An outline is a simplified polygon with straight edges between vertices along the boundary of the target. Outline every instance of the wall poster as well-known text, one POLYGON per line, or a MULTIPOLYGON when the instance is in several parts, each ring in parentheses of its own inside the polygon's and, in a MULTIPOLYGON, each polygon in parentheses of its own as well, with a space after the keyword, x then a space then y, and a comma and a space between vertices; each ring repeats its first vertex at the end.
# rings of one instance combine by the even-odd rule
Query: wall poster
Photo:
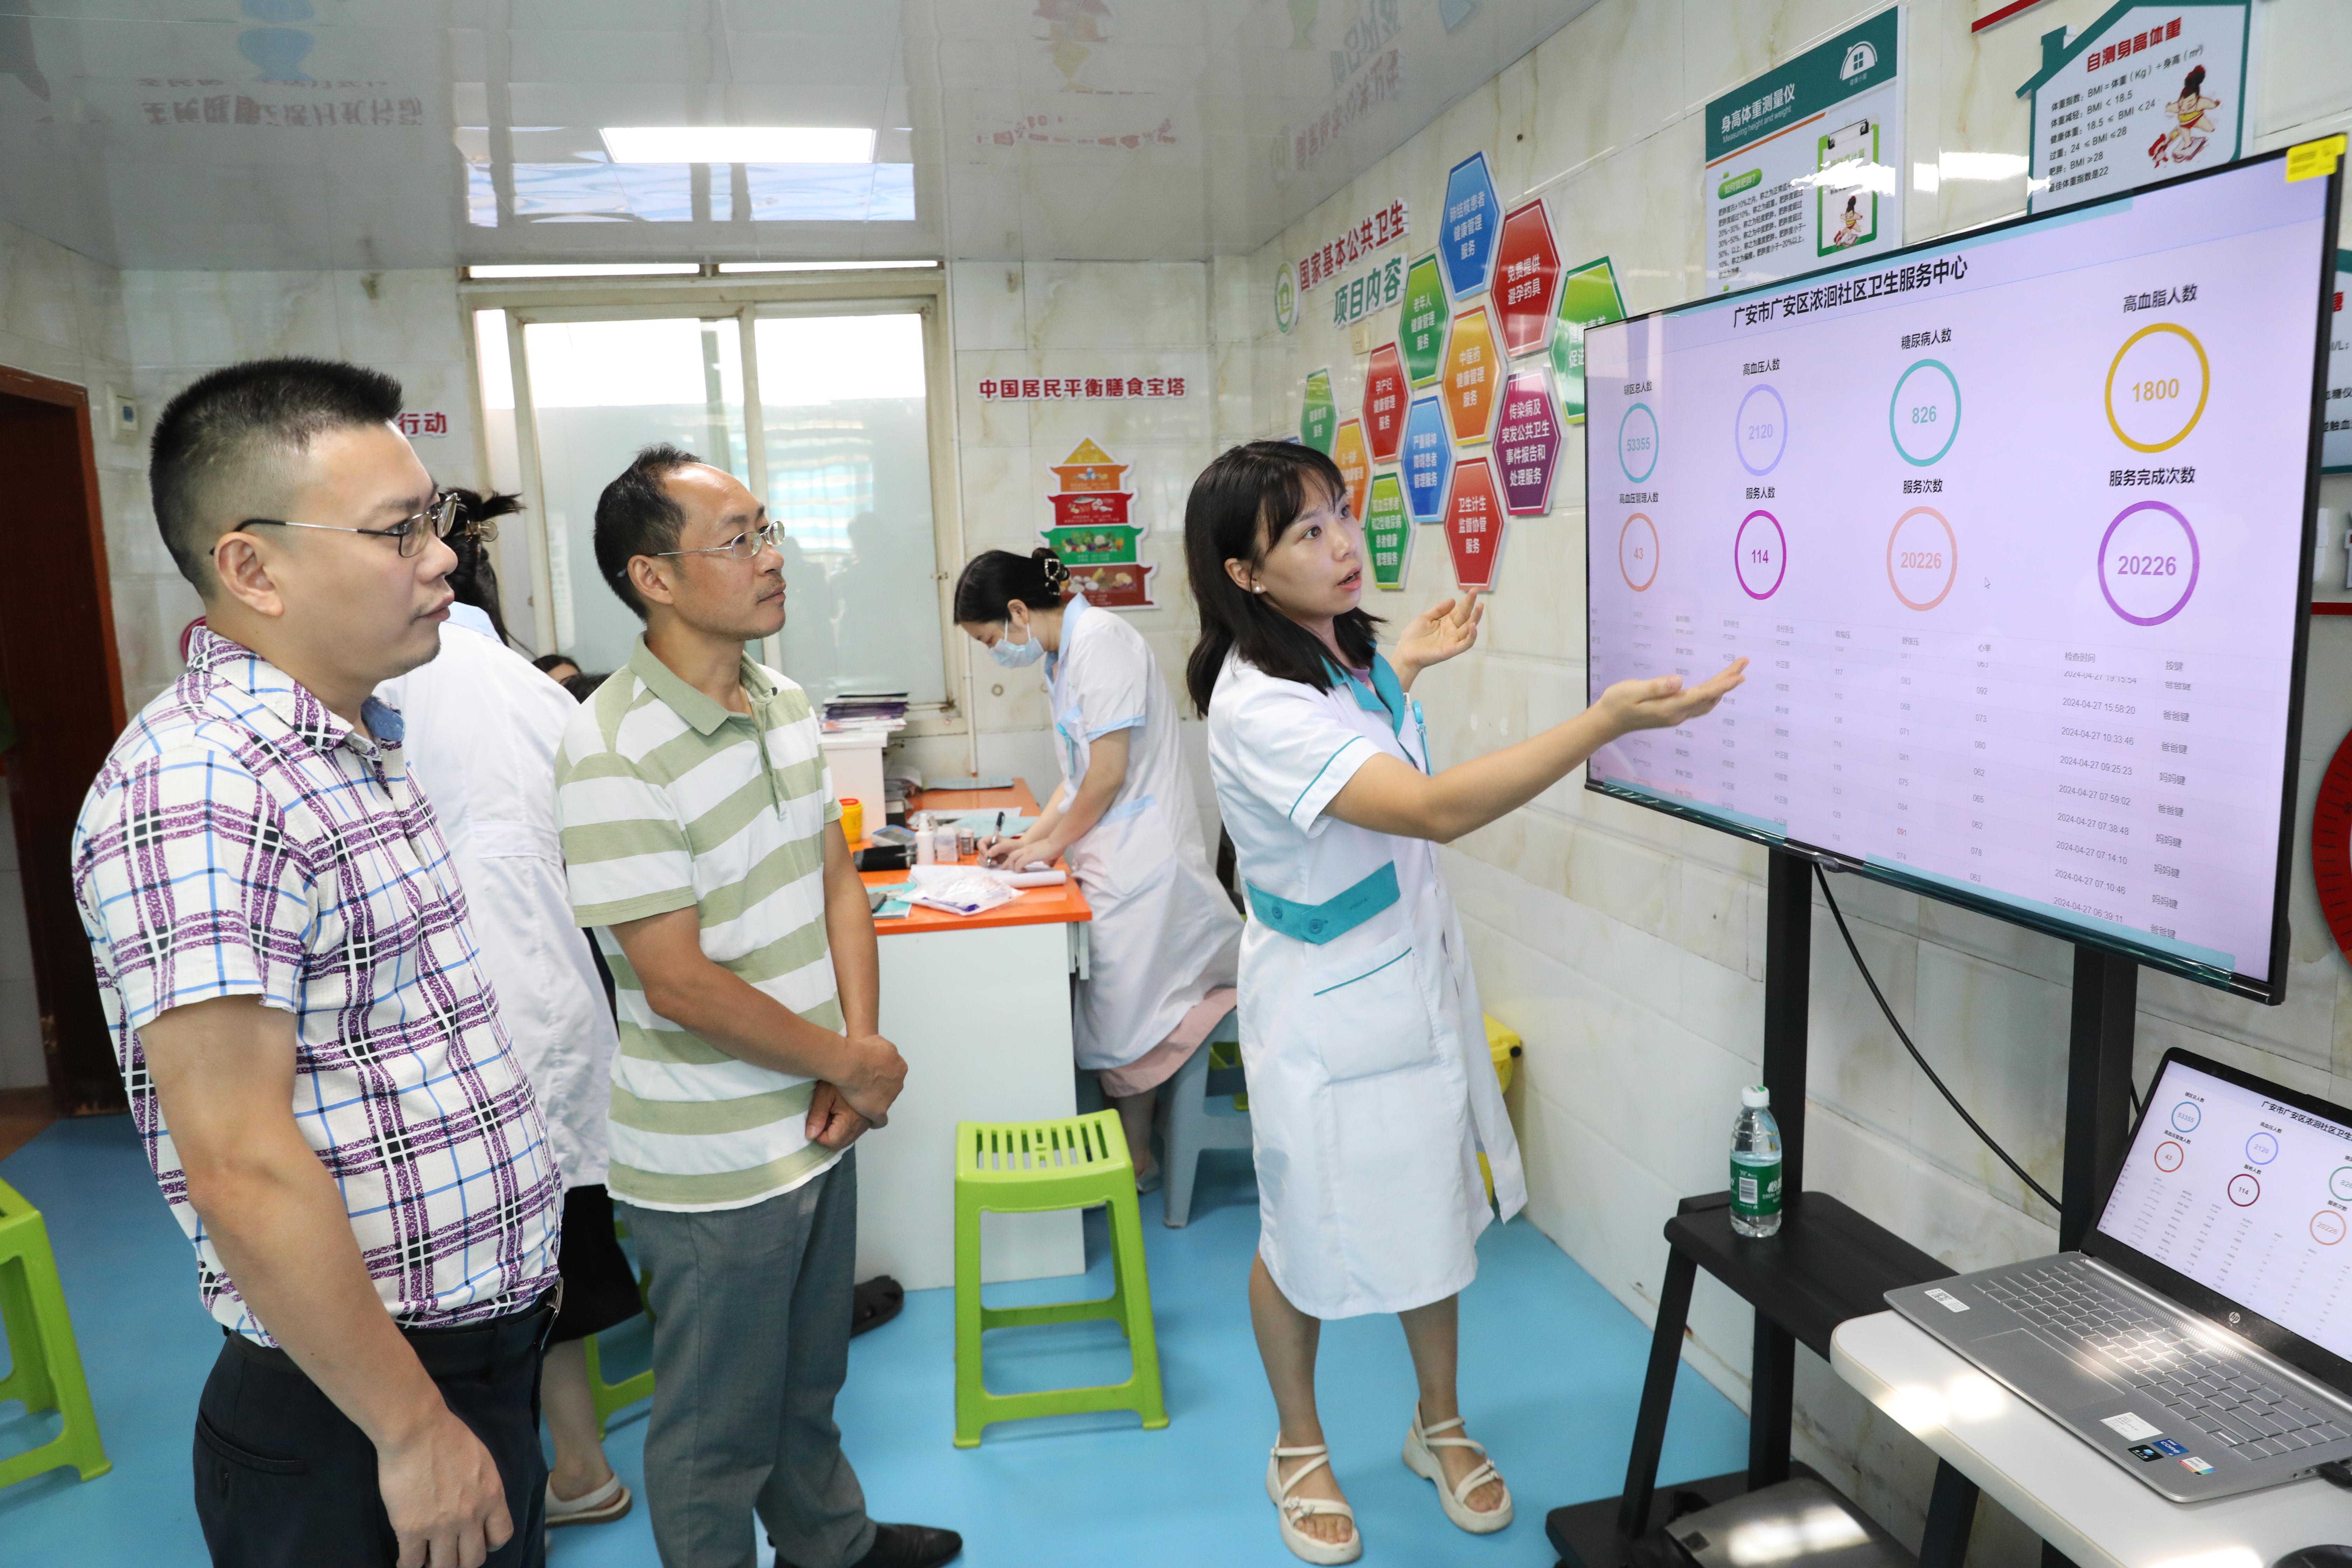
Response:
POLYGON ((1591 326, 1625 319, 1624 302, 1609 258, 1605 257, 1568 272, 1563 279, 1557 323, 1551 343, 1551 361, 1559 388, 1562 420, 1570 425, 1583 422, 1585 405, 1585 330, 1591 326))
POLYGON ((1904 244, 1903 47, 1906 30, 1902 8, 1895 5, 1707 104, 1702 189, 1708 288, 1723 293, 1815 269, 1833 258, 1841 261, 1898 248, 1904 244))
POLYGON ((2242 153, 2252 7, 2248 0, 2168 0, 2163 5, 2120 0, 2069 42, 2063 27, 2042 36, 2042 68, 2016 92, 2032 100, 2028 210, 2039 214, 2232 161, 2242 153))
POLYGON ((1130 520, 1131 490, 1123 484, 1129 464, 1114 462, 1108 452, 1092 439, 1085 439, 1062 464, 1051 465, 1062 489, 1047 498, 1054 510, 1054 524, 1039 531, 1041 539, 1069 568, 1071 584, 1095 606, 1119 609, 1154 608, 1150 580, 1158 566, 1139 562, 1139 542, 1148 528, 1130 520))

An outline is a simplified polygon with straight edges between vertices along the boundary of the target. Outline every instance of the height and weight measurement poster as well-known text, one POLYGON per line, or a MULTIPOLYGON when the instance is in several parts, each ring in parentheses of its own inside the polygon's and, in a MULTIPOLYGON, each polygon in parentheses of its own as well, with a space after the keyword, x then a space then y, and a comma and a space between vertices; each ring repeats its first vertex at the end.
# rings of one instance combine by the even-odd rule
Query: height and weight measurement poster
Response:
POLYGON ((1900 6, 1890 8, 1707 104, 1702 185, 1709 289, 1725 293, 1903 246, 1903 48, 1905 27, 1900 6))

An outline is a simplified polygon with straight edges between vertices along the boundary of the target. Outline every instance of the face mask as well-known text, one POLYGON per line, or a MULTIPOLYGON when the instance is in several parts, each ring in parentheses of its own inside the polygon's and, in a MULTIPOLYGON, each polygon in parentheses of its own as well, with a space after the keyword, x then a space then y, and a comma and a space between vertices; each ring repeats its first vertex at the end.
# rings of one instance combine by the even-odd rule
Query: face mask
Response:
POLYGON ((1032 665, 1044 656, 1042 642, 1033 634, 1027 641, 1016 644, 1008 640, 1012 624, 1008 621, 1006 637, 1001 637, 987 649, 994 661, 1003 668, 1017 669, 1032 665))

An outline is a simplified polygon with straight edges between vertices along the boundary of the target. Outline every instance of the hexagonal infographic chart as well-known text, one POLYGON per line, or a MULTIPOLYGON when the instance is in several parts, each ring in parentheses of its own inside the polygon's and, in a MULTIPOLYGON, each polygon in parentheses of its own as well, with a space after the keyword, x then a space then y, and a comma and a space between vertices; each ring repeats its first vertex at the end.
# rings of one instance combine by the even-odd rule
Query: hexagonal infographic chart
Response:
POLYGON ((1312 371, 1306 379, 1302 399, 1300 435, 1302 443, 1328 456, 1331 450, 1337 419, 1330 374, 1328 368, 1312 371))
POLYGON ((1507 510, 1517 517, 1546 513, 1563 437, 1563 426, 1551 394, 1549 374, 1541 367, 1531 367, 1512 374, 1505 387, 1501 420, 1495 443, 1496 459, 1501 466, 1507 510))
POLYGON ((1415 398, 1409 410, 1402 448, 1402 477, 1410 515, 1418 522, 1440 521, 1453 460, 1443 412, 1436 395, 1415 398))
POLYGON ((1380 590, 1401 591, 1408 566, 1413 529, 1405 504, 1402 487, 1396 473, 1382 471, 1372 478, 1363 520, 1367 551, 1371 562, 1375 584, 1380 590))
POLYGON ((1413 260, 1408 271, 1401 315, 1399 343, 1410 384, 1417 389, 1435 382, 1443 361, 1448 318, 1444 281, 1436 254, 1433 253, 1413 260))
POLYGON ((1483 150, 1455 164, 1447 176, 1440 250, 1451 295, 1457 300, 1485 291, 1491 277, 1500 226, 1498 200, 1483 150))
POLYGON ((1393 342, 1373 349, 1367 369, 1361 416, 1365 439, 1374 463, 1394 463, 1402 443, 1409 391, 1399 348, 1393 342))
POLYGON ((1506 520, 1486 456, 1465 458, 1454 468, 1444 515, 1446 541, 1459 586, 1465 589, 1491 590, 1495 585, 1506 520))
POLYGON ((1494 289, 1495 304, 1500 314, 1506 354, 1514 357, 1541 351, 1549 345, 1560 287, 1560 258, 1543 199, 1538 198, 1513 210, 1504 217, 1494 289))
POLYGON ((1440 389, 1453 438, 1457 445, 1474 445, 1486 441, 1492 427, 1505 366, 1496 348, 1490 312, 1483 303, 1456 313, 1449 334, 1440 389))
POLYGON ((1370 478, 1371 465, 1360 420, 1349 419, 1339 423, 1329 454, 1348 486, 1348 501, 1351 515, 1360 520, 1365 514, 1366 491, 1370 478))

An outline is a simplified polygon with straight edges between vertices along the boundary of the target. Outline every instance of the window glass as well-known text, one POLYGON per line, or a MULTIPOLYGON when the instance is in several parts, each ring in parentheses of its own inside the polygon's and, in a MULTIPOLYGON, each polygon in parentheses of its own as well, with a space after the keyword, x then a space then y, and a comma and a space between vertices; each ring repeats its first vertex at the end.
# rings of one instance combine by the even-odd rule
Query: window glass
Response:
POLYGON ((787 620, 782 641, 782 668, 819 699, 848 692, 905 691, 915 703, 937 703, 945 698, 928 440, 923 317, 909 313, 761 317, 754 328, 769 513, 786 526, 787 620))
POLYGON ((572 656, 585 671, 608 673, 624 664, 642 626, 636 616, 605 584, 597 572, 593 534, 595 500, 641 447, 658 442, 673 443, 749 482, 740 325, 730 317, 702 321, 688 318, 526 324, 524 337, 541 479, 557 649, 572 656))

